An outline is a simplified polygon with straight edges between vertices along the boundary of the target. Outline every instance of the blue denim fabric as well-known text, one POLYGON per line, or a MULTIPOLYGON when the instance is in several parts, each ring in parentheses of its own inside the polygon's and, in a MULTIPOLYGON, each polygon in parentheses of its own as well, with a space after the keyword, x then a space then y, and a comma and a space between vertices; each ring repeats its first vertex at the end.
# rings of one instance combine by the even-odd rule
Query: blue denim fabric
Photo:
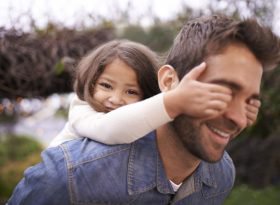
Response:
POLYGON ((162 205, 167 204, 186 205, 217 205, 222 204, 225 198, 229 193, 233 185, 235 176, 235 170, 232 161, 226 152, 220 162, 213 164, 201 162, 195 173, 186 180, 175 195, 169 181, 166 176, 158 151, 154 131, 143 138, 131 144, 110 146, 98 143, 88 139, 70 141, 58 147, 47 149, 42 154, 43 162, 26 170, 24 174, 24 177, 15 189, 13 194, 8 202, 8 205, 66 205, 70 204, 81 205, 126 205, 130 204, 137 205, 162 205))

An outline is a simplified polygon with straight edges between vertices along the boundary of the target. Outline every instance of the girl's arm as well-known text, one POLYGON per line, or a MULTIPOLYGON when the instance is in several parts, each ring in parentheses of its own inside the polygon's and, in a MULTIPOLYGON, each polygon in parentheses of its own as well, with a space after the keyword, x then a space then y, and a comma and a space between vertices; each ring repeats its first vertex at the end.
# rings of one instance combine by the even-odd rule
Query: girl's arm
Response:
POLYGON ((97 112, 93 109, 84 101, 79 100, 77 97, 72 101, 69 112, 69 123, 75 131, 77 135, 85 137, 107 144, 113 144, 130 143, 144 136, 158 127, 172 120, 165 109, 163 98, 163 93, 157 95, 142 101, 124 106, 110 112, 106 113, 97 112))

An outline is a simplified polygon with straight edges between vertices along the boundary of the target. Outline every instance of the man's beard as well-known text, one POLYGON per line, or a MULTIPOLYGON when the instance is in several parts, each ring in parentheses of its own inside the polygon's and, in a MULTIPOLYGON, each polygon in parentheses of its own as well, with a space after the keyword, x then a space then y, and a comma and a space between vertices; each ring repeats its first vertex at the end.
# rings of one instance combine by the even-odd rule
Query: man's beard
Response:
POLYGON ((209 156, 205 147, 205 145, 203 145, 202 139, 203 137, 201 131, 201 124, 197 124, 193 123, 194 120, 184 115, 182 115, 175 118, 175 119, 172 123, 173 126, 178 138, 182 143, 185 148, 189 152, 196 157, 202 160, 207 162, 214 163, 218 161, 222 158, 225 148, 221 150, 220 157, 218 158, 213 158, 213 156, 209 156))

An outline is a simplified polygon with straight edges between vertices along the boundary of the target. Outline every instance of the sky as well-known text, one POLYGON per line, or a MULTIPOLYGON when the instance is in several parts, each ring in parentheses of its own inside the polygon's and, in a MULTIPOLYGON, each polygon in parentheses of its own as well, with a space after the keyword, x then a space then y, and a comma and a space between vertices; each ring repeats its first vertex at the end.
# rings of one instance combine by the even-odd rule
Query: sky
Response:
MULTIPOLYGON (((188 5, 194 9, 206 8, 210 0, 0 0, 0 27, 10 28, 11 27, 28 31, 29 27, 30 17, 33 17, 38 27, 44 28, 49 21, 53 21, 57 23, 60 23, 68 27, 72 27, 83 23, 87 26, 91 26, 94 21, 89 16, 91 13, 95 21, 101 16, 107 19, 118 19, 120 14, 117 11, 125 10, 129 5, 131 17, 129 18, 132 22, 141 19, 140 23, 145 26, 150 24, 152 17, 156 16, 163 20, 171 19, 173 17, 182 9, 184 4, 188 5)), ((276 33, 280 34, 280 11, 280 0, 276 0, 277 2, 274 13, 274 29, 276 33)))
POLYGON ((7 28, 13 26, 17 28, 22 27, 28 28, 27 27, 31 15, 36 20, 36 24, 40 27, 43 27, 50 20, 54 20, 67 26, 72 26, 76 23, 83 22, 90 17, 88 17, 89 12, 95 16, 109 17, 107 18, 111 19, 118 16, 118 8, 124 10, 127 6, 129 1, 132 15, 131 20, 140 18, 143 25, 148 25, 152 14, 164 20, 171 18, 182 9, 182 4, 185 3, 194 8, 206 7, 208 0, 131 0, 0 0, 0 27, 3 26, 7 28))

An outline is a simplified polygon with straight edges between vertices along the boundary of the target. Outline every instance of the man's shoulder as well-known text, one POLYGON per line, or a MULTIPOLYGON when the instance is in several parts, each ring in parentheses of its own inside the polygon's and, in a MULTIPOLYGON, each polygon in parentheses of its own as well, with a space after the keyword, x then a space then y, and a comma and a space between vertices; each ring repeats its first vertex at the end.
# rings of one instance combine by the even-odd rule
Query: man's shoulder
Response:
POLYGON ((114 156, 119 156, 129 152, 129 150, 131 146, 131 144, 114 145, 108 145, 97 142, 87 138, 80 138, 82 139, 73 140, 63 144, 59 146, 62 149, 65 156, 67 162, 71 164, 71 166, 74 166, 79 165, 85 163, 101 160, 105 158, 110 158, 108 157, 114 158, 114 156))
POLYGON ((156 145, 154 135, 152 134, 142 138, 131 144, 115 145, 111 146, 96 142, 86 138, 77 140, 73 140, 65 143, 56 148, 55 152, 63 153, 63 157, 67 174, 67 184, 73 198, 73 204, 88 204, 89 202, 92 204, 103 204, 104 201, 116 202, 116 204, 131 204, 131 203, 137 195, 129 195, 127 191, 136 192, 143 187, 149 186, 151 181, 154 182, 155 177, 153 177, 156 172, 157 159, 155 155, 156 151, 156 145), (148 172, 150 177, 145 176, 146 171, 148 172), (141 184, 138 184, 138 180, 140 180, 141 184))

